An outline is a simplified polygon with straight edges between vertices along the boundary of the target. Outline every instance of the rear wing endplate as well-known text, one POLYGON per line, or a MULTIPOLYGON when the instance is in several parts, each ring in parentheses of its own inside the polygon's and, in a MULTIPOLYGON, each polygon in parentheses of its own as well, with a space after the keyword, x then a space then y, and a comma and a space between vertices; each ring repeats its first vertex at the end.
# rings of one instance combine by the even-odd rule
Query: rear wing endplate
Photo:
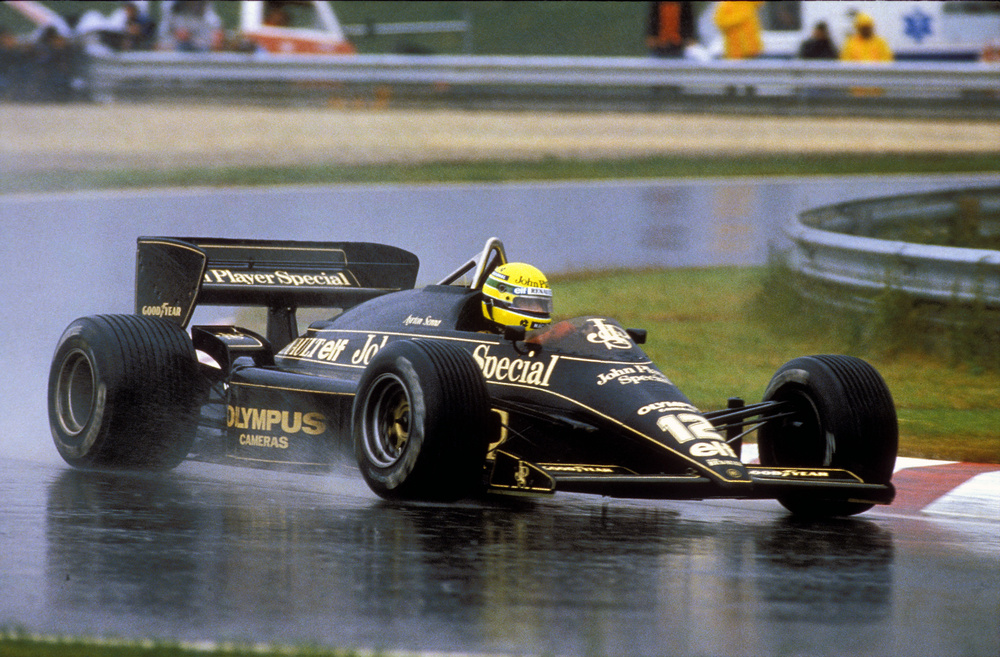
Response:
POLYGON ((295 310, 300 307, 325 307, 345 309, 386 293, 414 287, 420 261, 414 254, 393 246, 359 242, 310 242, 200 238, 142 237, 137 239, 135 314, 161 317, 186 327, 197 305, 262 306, 268 308, 268 339, 278 349, 296 336, 295 310))

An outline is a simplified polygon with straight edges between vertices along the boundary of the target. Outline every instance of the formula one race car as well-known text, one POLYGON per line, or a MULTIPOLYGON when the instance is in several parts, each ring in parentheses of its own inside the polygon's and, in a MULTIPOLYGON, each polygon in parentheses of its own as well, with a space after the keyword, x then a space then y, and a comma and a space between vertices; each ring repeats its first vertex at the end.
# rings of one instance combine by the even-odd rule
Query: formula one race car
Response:
POLYGON ((58 342, 49 377, 49 415, 56 448, 69 464, 82 468, 169 469, 190 456, 265 467, 328 467, 345 451, 352 454, 370 488, 384 498, 447 501, 488 493, 543 494, 561 491, 662 499, 773 498, 797 514, 851 515, 893 501, 892 475, 897 446, 897 420, 891 396, 880 375, 866 362, 845 355, 794 358, 776 372, 759 404, 732 398, 726 409, 702 413, 644 354, 645 330, 626 329, 607 317, 579 317, 529 331, 519 325, 491 332, 481 310, 483 282, 507 257, 499 239, 490 239, 480 253, 437 284, 415 289, 418 258, 402 249, 376 244, 142 237, 138 239, 135 315, 91 315, 72 322, 58 342), (233 326, 187 326, 197 304, 267 307, 266 336, 233 326), (299 335, 295 311, 304 307, 328 307, 334 318, 314 323, 299 335), (756 432, 760 465, 740 462, 742 439, 756 432))

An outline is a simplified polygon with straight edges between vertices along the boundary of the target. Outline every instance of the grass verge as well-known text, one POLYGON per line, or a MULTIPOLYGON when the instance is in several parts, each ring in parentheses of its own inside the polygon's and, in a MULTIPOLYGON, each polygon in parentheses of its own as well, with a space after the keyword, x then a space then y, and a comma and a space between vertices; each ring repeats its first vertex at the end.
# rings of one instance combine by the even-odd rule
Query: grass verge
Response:
POLYGON ((464 161, 408 164, 280 166, 239 167, 198 167, 167 170, 90 171, 50 171, 30 176, 0 176, 0 193, 13 193, 182 186, 224 186, 302 184, 400 184, 558 180, 576 180, 699 177, 917 174, 954 173, 985 173, 998 171, 1000 153, 980 154, 860 154, 844 153, 817 155, 774 154, 722 158, 715 156, 667 156, 606 160, 588 160, 549 158, 533 161, 464 161))
POLYGON ((143 640, 105 639, 89 639, 58 637, 34 637, 20 631, 8 632, 0 631, 0 655, 7 657, 279 657, 358 657, 362 655, 377 655, 381 653, 309 646, 295 647, 221 643, 189 644, 143 640))

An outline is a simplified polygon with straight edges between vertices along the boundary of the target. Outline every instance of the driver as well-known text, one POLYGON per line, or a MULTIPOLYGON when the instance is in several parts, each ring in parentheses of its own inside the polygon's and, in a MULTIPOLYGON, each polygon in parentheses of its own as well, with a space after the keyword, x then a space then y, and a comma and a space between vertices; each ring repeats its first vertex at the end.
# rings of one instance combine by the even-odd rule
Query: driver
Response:
POLYGON ((516 262, 503 264, 495 268, 483 285, 482 313, 499 332, 506 326, 523 326, 527 331, 551 324, 552 293, 545 275, 538 269, 528 264, 516 262))

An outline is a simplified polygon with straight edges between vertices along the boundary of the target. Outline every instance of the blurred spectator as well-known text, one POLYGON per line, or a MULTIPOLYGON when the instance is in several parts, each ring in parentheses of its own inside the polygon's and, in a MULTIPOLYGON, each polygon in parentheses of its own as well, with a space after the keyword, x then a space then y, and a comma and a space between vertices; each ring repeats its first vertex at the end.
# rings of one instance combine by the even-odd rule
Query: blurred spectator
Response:
POLYGON ((821 21, 814 26, 811 36, 800 45, 798 56, 803 59, 838 59, 838 54, 835 46, 831 40, 826 22, 821 21))
POLYGON ((77 38, 88 48, 94 48, 98 51, 108 48, 115 51, 148 50, 155 48, 155 24, 147 12, 147 3, 132 0, 124 2, 107 17, 96 9, 91 9, 81 15, 75 27, 77 38))
MULTIPOLYGON (((858 12, 854 20, 855 31, 845 43, 841 52, 840 60, 847 62, 860 62, 871 63, 890 62, 894 59, 892 51, 885 40, 881 37, 876 35, 874 21, 868 14, 858 12)), ((876 87, 851 87, 851 95, 863 97, 883 95, 884 90, 876 87)))
POLYGON ((155 24, 149 15, 135 2, 127 2, 123 4, 124 18, 123 34, 120 50, 151 50, 155 44, 155 24))
POLYGON ((996 63, 1000 62, 1000 39, 994 40, 986 44, 983 49, 981 56, 980 61, 990 63, 996 63))
POLYGON ((697 39, 694 12, 691 2, 651 2, 650 7, 647 34, 647 44, 652 54, 657 57, 671 57, 678 58, 684 56, 686 48, 697 43, 697 39))
POLYGON ((761 27, 757 12, 759 7, 765 3, 757 1, 723 1, 718 4, 714 17, 715 23, 723 35, 725 57, 729 59, 745 59, 757 57, 762 51, 761 27))
POLYGON ((870 16, 864 13, 858 13, 855 17, 854 25, 855 31, 844 44, 840 57, 842 61, 869 62, 889 62, 895 58, 887 42, 881 37, 876 35, 874 21, 870 16))
POLYGON ((164 2, 162 6, 163 17, 160 27, 160 39, 162 47, 166 49, 193 52, 204 52, 217 49, 222 39, 221 21, 207 0, 176 0, 172 2, 164 2))
POLYGON ((26 50, 19 42, 16 36, 11 33, 4 27, 0 25, 0 99, 12 100, 20 97, 28 77, 27 73, 29 62, 26 50))
POLYGON ((73 99, 75 79, 80 75, 83 59, 80 49, 73 44, 53 26, 48 26, 43 30, 39 39, 34 48, 34 62, 36 66, 36 72, 33 76, 36 87, 29 93, 32 98, 45 101, 67 101, 73 99))
MULTIPOLYGON (((816 23, 809 38, 802 42, 798 51, 798 57, 802 59, 825 60, 835 60, 839 58, 836 48, 830 37, 828 26, 824 20, 816 23)), ((810 87, 798 90, 806 97, 819 99, 837 97, 843 94, 839 89, 816 87, 810 87)))
POLYGON ((280 4, 269 2, 265 5, 266 10, 263 24, 267 26, 278 27, 288 27, 291 21, 288 13, 285 7, 280 4))

